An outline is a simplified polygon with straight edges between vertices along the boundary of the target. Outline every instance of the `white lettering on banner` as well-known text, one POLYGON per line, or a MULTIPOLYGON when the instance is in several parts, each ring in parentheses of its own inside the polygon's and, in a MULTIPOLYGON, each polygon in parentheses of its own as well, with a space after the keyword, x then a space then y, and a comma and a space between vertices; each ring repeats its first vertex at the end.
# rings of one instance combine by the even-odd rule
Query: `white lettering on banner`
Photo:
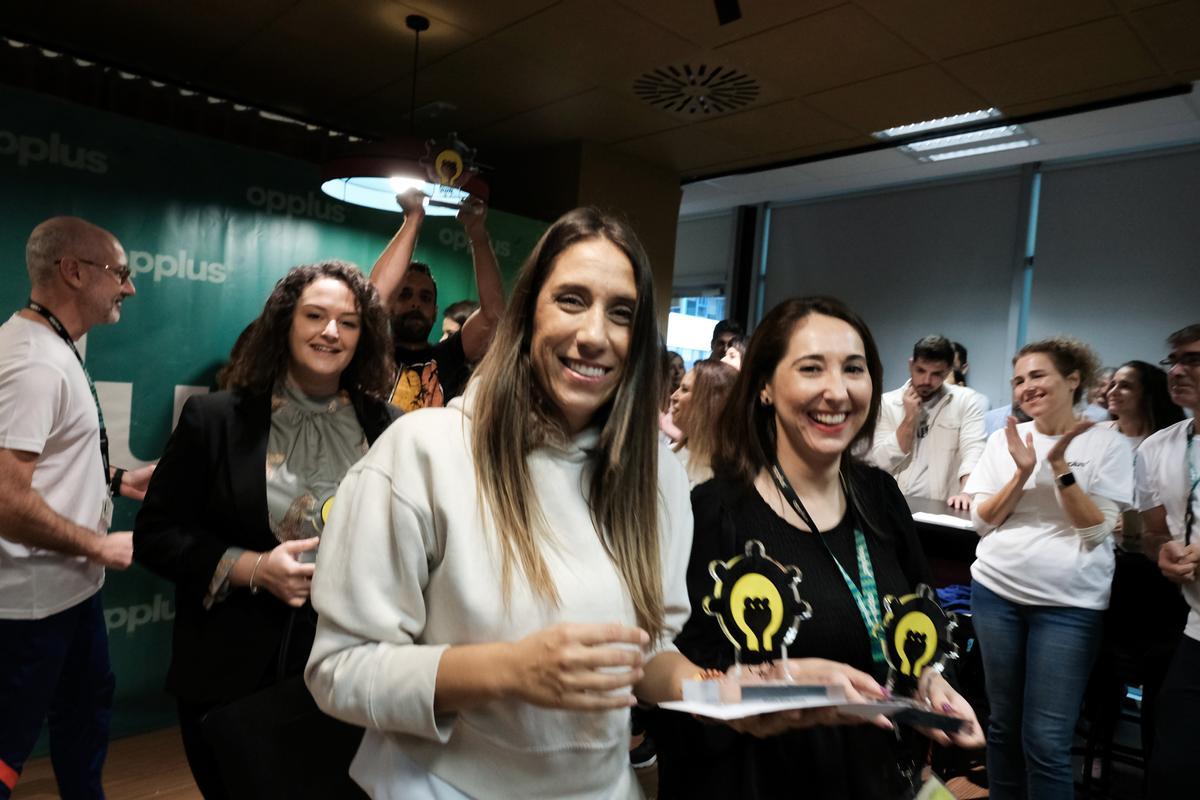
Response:
MULTIPOLYGON (((95 386, 105 417, 106 429, 109 439, 110 459, 112 464, 127 469, 133 469, 148 465, 154 461, 140 460, 131 453, 130 438, 132 383, 96 381, 95 386)), ((191 396, 208 392, 208 386, 175 385, 174 390, 172 421, 172 431, 177 423, 184 403, 191 396)))
POLYGON ((175 254, 153 254, 148 252, 134 250, 129 252, 128 259, 131 272, 135 277, 152 273, 154 282, 159 283, 165 278, 221 284, 227 280, 230 267, 222 263, 205 261, 190 256, 186 250, 181 250, 175 254))
MULTIPOLYGON (((469 243, 465 232, 448 228, 442 228, 438 234, 439 242, 457 252, 468 249, 469 243)), ((498 240, 493 242, 493 248, 498 258, 508 258, 511 253, 511 244, 507 241, 498 240)))
POLYGON ((107 631, 110 636, 116 631, 124 630, 126 636, 134 634, 137 629, 148 624, 168 622, 174 619, 175 612, 170 601, 161 594, 155 594, 152 602, 148 603, 108 608, 104 611, 107 631))
POLYGON ((246 192, 246 199, 253 207, 263 209, 269 213, 290 216, 304 216, 340 224, 345 221, 345 206, 310 190, 305 196, 259 186, 250 186, 246 192))
POLYGON ((58 132, 50 132, 48 139, 6 130, 0 130, 0 156, 15 156, 17 165, 23 168, 35 164, 46 164, 98 174, 105 174, 108 170, 108 154, 97 150, 91 150, 65 143, 58 132))

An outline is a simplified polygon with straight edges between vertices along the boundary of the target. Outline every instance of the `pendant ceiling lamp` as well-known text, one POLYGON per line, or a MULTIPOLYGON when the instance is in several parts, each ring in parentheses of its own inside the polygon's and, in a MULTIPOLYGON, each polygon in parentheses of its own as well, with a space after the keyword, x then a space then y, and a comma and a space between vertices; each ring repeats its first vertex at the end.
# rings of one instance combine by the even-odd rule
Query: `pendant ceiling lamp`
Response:
POLYGON ((422 140, 414 135, 416 84, 420 33, 428 29, 430 20, 420 15, 408 15, 406 26, 415 33, 410 108, 410 136, 403 139, 357 145, 349 149, 341 156, 325 163, 321 169, 322 192, 342 202, 392 212, 402 211, 394 196, 415 187, 426 195, 425 206, 427 215, 454 215, 468 198, 475 197, 487 202, 488 186, 478 175, 474 161, 475 151, 463 144, 454 133, 439 139, 422 140))

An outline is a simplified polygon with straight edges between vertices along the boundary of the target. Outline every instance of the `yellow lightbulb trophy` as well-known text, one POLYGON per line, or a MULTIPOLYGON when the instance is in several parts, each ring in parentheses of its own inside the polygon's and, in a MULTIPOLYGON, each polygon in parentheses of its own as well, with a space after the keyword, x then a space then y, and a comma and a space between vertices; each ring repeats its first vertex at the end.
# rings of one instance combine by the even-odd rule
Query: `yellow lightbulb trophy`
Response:
POLYGON ((957 626, 956 615, 944 611, 937 602, 934 592, 926 585, 920 584, 914 593, 897 597, 890 595, 884 598, 885 615, 882 624, 882 637, 885 657, 890 667, 888 685, 897 695, 909 696, 916 690, 919 679, 926 669, 941 672, 946 661, 958 657, 957 647, 953 640, 953 631, 957 626))
MULTIPOLYGON (((457 133, 451 133, 439 139, 431 139, 426 142, 426 152, 421 162, 429 182, 435 186, 453 190, 462 190, 468 181, 477 174, 479 166, 475 161, 476 150, 469 147, 459 139, 457 133)), ((457 209, 461 205, 461 200, 453 200, 438 189, 431 198, 429 203, 457 209)), ((462 198, 462 192, 453 193, 462 198)))
POLYGON ((725 561, 714 560, 708 567, 714 582, 713 593, 703 600, 704 613, 716 618, 725 636, 735 647, 735 667, 740 667, 744 653, 754 654, 756 662, 787 659, 787 647, 795 641, 800 623, 812 617, 812 607, 800 597, 798 587, 803 575, 796 566, 785 566, 766 555, 764 545, 759 540, 749 540, 745 546, 744 553, 725 561))

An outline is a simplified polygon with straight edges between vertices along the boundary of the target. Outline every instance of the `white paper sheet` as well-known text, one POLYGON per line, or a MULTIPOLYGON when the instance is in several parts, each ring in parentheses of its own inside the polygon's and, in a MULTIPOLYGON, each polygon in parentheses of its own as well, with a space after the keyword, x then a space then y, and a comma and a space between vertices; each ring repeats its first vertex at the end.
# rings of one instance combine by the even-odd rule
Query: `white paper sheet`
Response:
POLYGON ((839 712, 854 716, 871 717, 912 707, 912 702, 903 700, 886 700, 869 703, 855 703, 824 698, 804 698, 788 701, 754 701, 738 703, 708 703, 676 701, 659 704, 661 708, 726 721, 762 714, 793 710, 830 707, 837 707, 839 712))
POLYGON ((939 514, 919 511, 912 514, 914 521, 935 525, 954 528, 962 530, 973 531, 974 527, 970 520, 946 514, 939 514))

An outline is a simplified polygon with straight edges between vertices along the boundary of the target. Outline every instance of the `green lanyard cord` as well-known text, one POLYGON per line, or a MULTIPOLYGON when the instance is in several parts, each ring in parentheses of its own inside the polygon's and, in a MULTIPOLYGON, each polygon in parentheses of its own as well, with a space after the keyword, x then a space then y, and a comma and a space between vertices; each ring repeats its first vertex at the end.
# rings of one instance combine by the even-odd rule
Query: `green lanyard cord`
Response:
MULTIPOLYGON (((857 607, 871 643, 873 662, 881 664, 886 662, 883 643, 880 633, 882 629, 882 618, 877 587, 872 563, 864 534, 858 525, 854 524, 854 540, 861 587, 854 582, 831 549, 776 460, 772 464, 772 475, 778 488, 792 508, 822 544, 839 571, 857 607)), ((850 502, 847 496, 848 508, 850 502)))

